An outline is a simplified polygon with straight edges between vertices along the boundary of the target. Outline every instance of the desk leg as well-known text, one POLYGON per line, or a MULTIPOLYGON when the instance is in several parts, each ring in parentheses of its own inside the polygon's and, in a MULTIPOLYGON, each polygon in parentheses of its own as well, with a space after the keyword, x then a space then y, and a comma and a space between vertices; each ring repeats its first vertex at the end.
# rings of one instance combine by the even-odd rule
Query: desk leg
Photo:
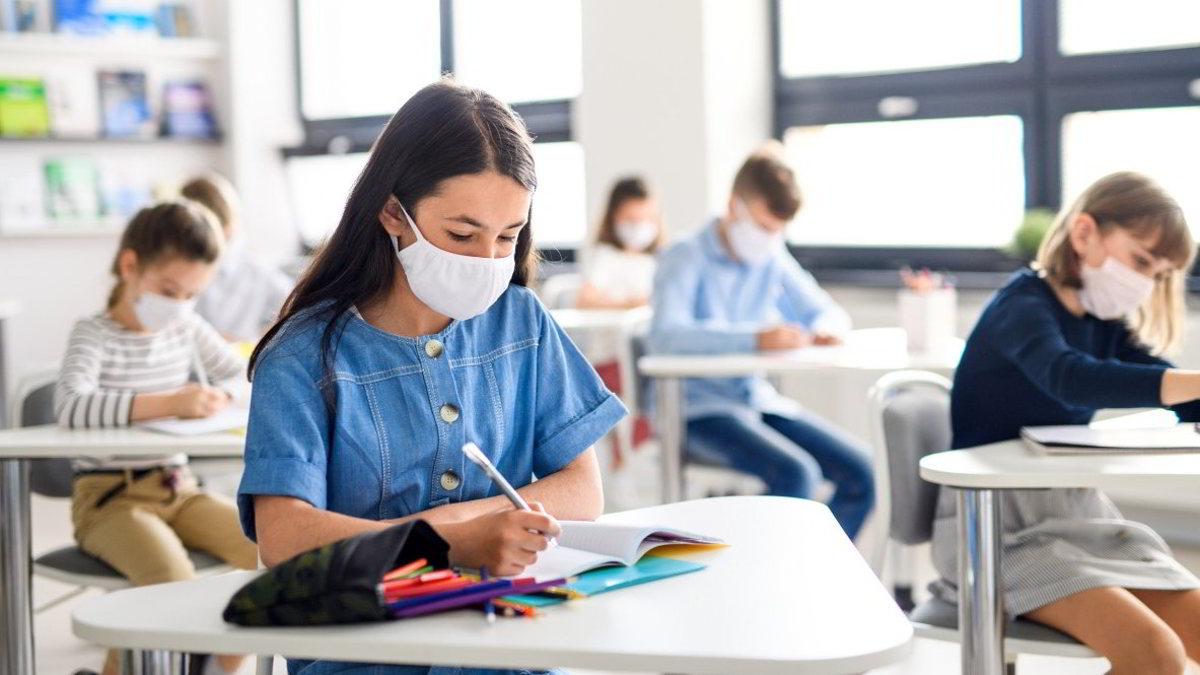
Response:
POLYGON ((27 460, 19 459, 0 460, 0 627, 0 672, 15 675, 34 675, 34 654, 32 625, 30 496, 27 460))
POLYGON ((661 447, 662 489, 662 503, 672 503, 680 501, 683 496, 683 478, 682 459, 686 425, 682 417, 681 392, 681 379, 672 377, 664 377, 657 380, 658 432, 661 447))
POLYGON ((960 489, 958 497, 959 518, 959 623, 961 642, 962 672, 974 675, 1005 675, 1004 640, 1005 624, 1000 576, 1001 544, 1001 522, 997 491, 988 489, 960 489))

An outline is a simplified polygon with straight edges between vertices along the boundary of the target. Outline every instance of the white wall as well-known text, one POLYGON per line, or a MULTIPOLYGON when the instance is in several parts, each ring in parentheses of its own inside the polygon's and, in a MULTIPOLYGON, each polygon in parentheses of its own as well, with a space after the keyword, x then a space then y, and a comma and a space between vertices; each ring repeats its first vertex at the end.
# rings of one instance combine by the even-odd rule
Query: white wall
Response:
POLYGON ((770 84, 768 3, 764 0, 662 0, 650 3, 633 0, 582 0, 583 91, 573 108, 575 136, 584 146, 587 187, 587 208, 594 227, 613 181, 626 173, 642 173, 659 193, 670 232, 677 236, 693 230, 725 204, 732 175, 746 154, 770 135, 770 84))

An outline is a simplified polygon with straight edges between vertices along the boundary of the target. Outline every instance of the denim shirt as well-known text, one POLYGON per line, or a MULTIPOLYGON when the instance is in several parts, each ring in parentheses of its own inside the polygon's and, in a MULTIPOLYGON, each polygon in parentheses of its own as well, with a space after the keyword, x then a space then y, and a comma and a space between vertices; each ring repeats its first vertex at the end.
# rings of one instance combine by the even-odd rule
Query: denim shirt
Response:
MULTIPOLYGON (((840 334, 850 329, 849 316, 815 281, 784 248, 762 263, 750 264, 736 260, 728 254, 718 232, 719 223, 715 218, 693 236, 678 243, 660 255, 653 291, 654 316, 647 342, 651 353, 690 354, 749 353, 756 350, 758 332, 783 320, 816 331, 840 334)), ((791 413, 797 404, 779 395, 762 377, 738 377, 734 378, 690 378, 685 383, 685 415, 690 419, 718 414, 791 413)))
MULTIPOLYGON (((394 519, 448 503, 476 500, 500 493, 483 472, 467 461, 459 448, 473 440, 513 485, 519 487, 559 471, 603 436, 627 412, 532 293, 524 287, 511 286, 486 313, 464 321, 453 321, 438 334, 405 338, 374 327, 352 312, 339 316, 332 367, 327 370, 320 357, 321 336, 330 319, 320 308, 292 319, 266 349, 255 369, 243 475, 237 499, 245 534, 255 538, 253 495, 282 495, 299 498, 321 509, 372 520, 394 519), (336 396, 331 409, 323 395, 323 387, 336 396)), ((306 675, 344 671, 354 665, 291 660, 288 670, 306 675)), ((372 667, 368 672, 444 674, 475 671, 426 666, 372 667)))

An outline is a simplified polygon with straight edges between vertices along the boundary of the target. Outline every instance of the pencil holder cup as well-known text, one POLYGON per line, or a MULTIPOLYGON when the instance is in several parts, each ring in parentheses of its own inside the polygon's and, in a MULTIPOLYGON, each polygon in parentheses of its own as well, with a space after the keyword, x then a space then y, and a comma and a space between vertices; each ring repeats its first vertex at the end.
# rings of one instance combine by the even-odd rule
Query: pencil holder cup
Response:
POLYGON ((910 354, 925 354, 936 353, 946 348, 955 336, 956 313, 956 292, 954 288, 937 288, 921 291, 902 289, 898 296, 899 322, 907 336, 907 349, 910 354))

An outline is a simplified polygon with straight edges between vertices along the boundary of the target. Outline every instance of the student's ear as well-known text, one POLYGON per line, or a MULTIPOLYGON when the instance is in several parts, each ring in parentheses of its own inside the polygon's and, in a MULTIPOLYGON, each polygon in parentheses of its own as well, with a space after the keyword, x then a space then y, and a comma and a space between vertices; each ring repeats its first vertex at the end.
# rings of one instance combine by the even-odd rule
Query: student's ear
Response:
POLYGON ((1075 216, 1069 226, 1069 238, 1073 251, 1081 257, 1086 256, 1092 242, 1099 233, 1098 224, 1092 216, 1084 211, 1075 216))
POLYGON ((393 237, 408 233, 409 228, 407 220, 404 215, 400 202, 395 196, 390 195, 379 213, 379 221, 387 233, 393 237))
POLYGON ((118 268, 120 277, 123 282, 128 285, 137 279, 140 271, 137 253, 133 249, 126 248, 121 251, 118 256, 118 268))
POLYGON ((728 202, 727 207, 726 220, 727 220, 732 222, 738 218, 738 211, 737 206, 739 198, 736 193, 731 193, 728 202))

